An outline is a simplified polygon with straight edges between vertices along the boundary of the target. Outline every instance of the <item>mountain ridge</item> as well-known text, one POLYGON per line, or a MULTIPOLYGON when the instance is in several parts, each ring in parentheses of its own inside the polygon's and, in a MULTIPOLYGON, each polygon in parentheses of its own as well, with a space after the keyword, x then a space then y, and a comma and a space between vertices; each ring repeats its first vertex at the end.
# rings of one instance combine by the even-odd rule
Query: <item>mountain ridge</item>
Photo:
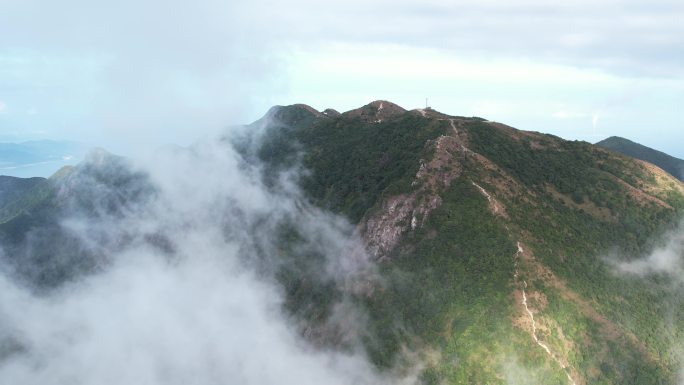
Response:
MULTIPOLYGON (((419 381, 426 384, 507 383, 512 364, 532 384, 649 384, 676 383, 682 359, 671 353, 672 342, 684 329, 684 325, 667 319, 684 320, 682 300, 671 295, 665 277, 642 279, 615 274, 612 263, 635 261, 656 248, 664 235, 676 229, 684 209, 684 184, 656 167, 584 142, 564 140, 555 136, 522 130, 480 118, 451 116, 431 109, 407 110, 386 101, 376 101, 342 114, 322 113, 306 105, 277 106, 240 133, 248 137, 224 137, 223 142, 233 142, 243 162, 257 165, 267 186, 279 188, 274 181, 299 169, 294 179, 307 203, 344 217, 357 232, 382 279, 363 283, 364 290, 348 291, 315 279, 321 262, 316 253, 298 254, 296 229, 284 226, 277 255, 283 262, 272 267, 285 295, 284 311, 296 321, 302 335, 320 347, 348 349, 330 323, 336 298, 345 298, 364 315, 363 327, 357 330, 361 347, 378 371, 403 371, 420 362, 419 381)), ((19 266, 27 261, 50 267, 44 271, 27 270, 30 277, 47 286, 58 287, 65 280, 103 268, 108 258, 97 245, 83 245, 59 224, 71 212, 115 220, 137 210, 137 202, 155 199, 155 185, 121 158, 96 154, 91 160, 52 179, 49 194, 0 226, 0 237, 19 266), (39 234, 41 250, 30 250, 23 241, 27 234, 39 234)), ((163 234, 151 233, 143 237, 152 247, 169 248, 163 234)), ((123 248, 131 235, 118 234, 103 240, 123 248)))
MULTIPOLYGON (((627 317, 613 298, 628 296, 634 313, 647 318, 648 311, 639 308, 643 295, 635 282, 628 284, 613 275, 599 256, 617 245, 630 259, 648 250, 653 236, 675 225, 683 207, 682 183, 648 165, 618 156, 586 142, 566 141, 554 136, 521 130, 479 118, 454 117, 434 111, 413 110, 394 115, 390 122, 372 118, 373 105, 366 105, 368 118, 345 123, 323 119, 288 133, 304 155, 303 164, 311 173, 302 185, 318 203, 357 222, 370 251, 385 266, 412 272, 415 282, 436 281, 448 286, 455 285, 431 269, 439 265, 475 287, 481 286, 463 272, 475 268, 512 286, 482 286, 473 301, 492 300, 481 309, 486 313, 497 304, 508 311, 519 337, 538 339, 547 347, 540 351, 528 348, 533 355, 546 352, 550 367, 536 369, 562 381, 624 383, 653 376, 661 369, 667 379, 672 375, 671 363, 660 364, 653 350, 643 342, 644 331, 658 325, 643 329, 624 327, 627 317), (578 360, 570 345, 601 353, 591 359, 578 360), (595 325, 596 330, 581 338, 567 333, 580 325, 595 325), (468 252, 455 260, 446 252, 457 245, 468 252), (554 309, 571 309, 575 315, 568 319, 550 311, 551 304, 554 309), (385 183, 383 168, 391 164, 396 175, 385 183), (510 293, 510 299, 500 303, 500 293, 510 293), (602 282, 609 282, 623 292, 606 288, 602 282), (515 254, 516 244, 525 245, 523 253, 515 254), (527 311, 534 313, 535 327, 531 326, 527 311), (480 255, 481 261, 468 259, 468 255, 480 255), (618 369, 619 365, 631 367, 628 371, 618 369), (488 237, 472 232, 475 227, 488 237), (552 330, 562 333, 554 338, 552 330), (553 365, 561 365, 554 373, 553 365)), ((447 315, 451 306, 427 300, 444 291, 444 287, 429 285, 371 301, 368 311, 376 315, 384 302, 401 303, 411 311, 393 315, 431 344, 443 344, 450 339, 438 338, 416 320, 435 320, 447 315)), ((492 362, 480 376, 471 377, 474 369, 463 369, 460 383, 487 382, 496 378, 484 374, 497 366, 492 362)), ((370 351, 377 363, 391 362, 391 347, 370 351)), ((462 351, 462 366, 479 367, 477 353, 462 351)), ((468 290, 462 287, 441 299, 452 304, 468 290)), ((445 362, 432 368, 436 380, 450 372, 445 362)), ((281 153, 261 153, 266 162, 278 163, 281 153)), ((500 324, 484 333, 491 337, 511 326, 500 324)), ((486 356, 502 349, 495 344, 486 349, 486 356)), ((376 320, 381 326, 390 321, 380 317, 376 320)), ((284 139, 270 134, 267 139, 284 139)), ((655 305, 660 302, 649 295, 655 305)))

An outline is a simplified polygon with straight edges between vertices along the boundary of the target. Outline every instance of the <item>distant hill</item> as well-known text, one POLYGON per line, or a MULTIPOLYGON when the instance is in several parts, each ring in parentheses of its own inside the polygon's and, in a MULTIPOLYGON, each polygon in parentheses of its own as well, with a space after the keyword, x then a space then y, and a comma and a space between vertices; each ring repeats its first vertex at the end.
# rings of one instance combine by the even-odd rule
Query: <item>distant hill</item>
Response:
POLYGON ((684 182, 684 160, 676 158, 667 154, 621 137, 614 136, 596 143, 598 146, 638 159, 654 164, 684 182))
POLYGON ((31 178, 21 178, 6 176, 0 176, 0 205, 19 198, 38 184, 44 182, 44 178, 37 177, 31 178))
MULTIPOLYGON (((87 245, 72 231, 61 222, 66 218, 83 217, 113 220, 132 210, 131 205, 140 204, 153 197, 153 190, 145 175, 134 170, 126 159, 109 153, 101 149, 94 149, 84 156, 82 161, 75 166, 65 166, 48 178, 19 178, 0 176, 0 248, 4 251, 0 255, 0 265, 10 266, 15 274, 26 279, 39 289, 55 286, 80 274, 93 271, 104 257, 99 245, 87 245)), ((129 238, 119 239, 115 233, 112 237, 118 245, 125 245, 129 238)))

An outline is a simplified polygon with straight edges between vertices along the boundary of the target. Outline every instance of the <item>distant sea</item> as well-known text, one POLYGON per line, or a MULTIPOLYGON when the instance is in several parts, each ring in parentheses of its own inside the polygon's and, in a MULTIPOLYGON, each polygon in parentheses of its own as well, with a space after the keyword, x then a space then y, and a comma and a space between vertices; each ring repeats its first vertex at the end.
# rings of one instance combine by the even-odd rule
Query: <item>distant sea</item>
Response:
POLYGON ((64 166, 70 165, 74 165, 82 160, 88 149, 86 145, 76 142, 42 140, 40 141, 32 141, 17 143, 0 143, 0 175, 5 175, 19 177, 48 177, 64 166))

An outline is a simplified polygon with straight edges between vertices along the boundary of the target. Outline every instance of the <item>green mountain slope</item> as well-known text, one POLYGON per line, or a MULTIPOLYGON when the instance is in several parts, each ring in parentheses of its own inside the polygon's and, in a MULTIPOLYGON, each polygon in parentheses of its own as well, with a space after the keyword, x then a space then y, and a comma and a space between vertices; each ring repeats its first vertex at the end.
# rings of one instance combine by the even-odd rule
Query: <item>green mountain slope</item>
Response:
MULTIPOLYGON (((357 348, 334 328, 335 302, 344 297, 365 316, 357 333, 364 352, 377 368, 396 374, 416 373, 421 384, 675 384, 682 364, 675 342, 684 332, 684 300, 673 294, 666 277, 639 279, 615 274, 607 257, 626 262, 649 253, 666 232, 676 227, 684 209, 684 184, 656 167, 584 142, 566 141, 553 136, 523 131, 479 118, 451 116, 429 109, 408 111, 388 101, 378 101, 341 114, 329 109, 321 113, 304 104, 273 108, 234 142, 245 162, 259 164, 265 183, 275 189, 282 170, 301 170, 295 177, 311 203, 347 217, 352 222, 377 266, 380 279, 358 283, 349 291, 319 276, 325 267, 320 252, 302 247, 300 233, 285 220, 278 224, 277 255, 283 262, 267 263, 286 295, 284 307, 304 336, 320 346, 341 350, 357 348)), ((106 251, 124 247, 135 237, 163 250, 163 234, 110 233, 107 227, 91 229, 99 242, 85 244, 62 222, 65 217, 102 218, 101 224, 115 223, 144 206, 139 203, 154 199, 155 190, 145 174, 135 171, 125 160, 98 151, 76 168, 68 169, 22 193, 22 200, 0 225, 0 238, 11 265, 40 288, 55 287, 79 274, 95 271, 108 262, 106 251)))
POLYGON ((417 352, 427 367, 421 374, 426 383, 506 383, 519 372, 531 383, 591 383, 620 384, 673 383, 677 374, 678 360, 670 348, 671 339, 684 325, 670 325, 663 316, 671 307, 665 288, 658 289, 643 282, 616 276, 602 257, 611 252, 629 260, 649 251, 658 235, 675 226, 684 206, 684 186, 660 170, 583 142, 569 142, 553 136, 521 131, 477 118, 450 117, 432 110, 405 111, 384 100, 338 116, 327 116, 300 105, 280 108, 270 115, 269 127, 259 156, 275 169, 298 159, 311 172, 300 181, 315 203, 345 215, 356 223, 370 251, 378 260, 387 283, 359 301, 369 315, 370 325, 366 333, 366 347, 372 360, 381 367, 390 367, 405 359, 405 351, 417 352), (286 116, 296 116, 297 122, 289 122, 286 116))
POLYGON ((673 157, 667 154, 639 144, 624 138, 614 136, 596 143, 596 145, 622 154, 654 164, 674 176, 680 180, 684 180, 684 160, 673 157))

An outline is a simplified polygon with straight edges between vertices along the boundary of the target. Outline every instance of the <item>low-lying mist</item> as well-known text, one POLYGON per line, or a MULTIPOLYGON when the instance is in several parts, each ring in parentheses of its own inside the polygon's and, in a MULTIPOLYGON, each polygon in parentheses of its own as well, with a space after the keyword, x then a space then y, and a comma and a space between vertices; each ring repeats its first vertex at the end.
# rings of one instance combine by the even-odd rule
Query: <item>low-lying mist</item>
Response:
POLYGON ((684 285, 684 222, 676 229, 664 236, 659 245, 648 255, 631 261, 616 263, 615 266, 620 273, 641 277, 646 277, 656 275, 661 275, 666 276, 681 285, 684 285))
MULTIPOLYGON (((348 303, 349 295, 363 293, 375 279, 373 264, 369 261, 353 229, 344 219, 310 206, 297 188, 298 170, 287 170, 266 186, 260 164, 241 155, 226 137, 206 139, 188 148, 167 148, 127 166, 134 177, 107 186, 108 155, 95 153, 63 183, 61 194, 74 194, 89 202, 59 221, 62 229, 79 242, 79 254, 86 250, 94 268, 72 276, 47 290, 37 290, 16 267, 3 266, 0 278, 0 382, 10 384, 375 384, 389 381, 368 362, 359 343, 359 330, 363 330, 363 313, 348 303), (308 317, 319 320, 313 326, 296 311, 286 312, 285 281, 302 273, 330 287, 337 293, 325 317, 308 317), (324 335, 329 329, 343 349, 301 335, 315 335, 311 328, 324 335), (99 170, 96 179, 83 170, 99 170)), ((24 272, 41 266, 23 266, 24 272)))
POLYGON ((680 222, 675 228, 661 235, 654 243, 651 250, 640 257, 628 260, 614 256, 606 258, 616 275, 637 283, 646 296, 657 296, 658 301, 652 304, 651 324, 659 326, 658 337, 666 341, 665 348, 659 353, 663 359, 672 361, 675 368, 679 371, 677 383, 684 384, 684 339, 681 334, 684 323, 684 222, 680 222))

